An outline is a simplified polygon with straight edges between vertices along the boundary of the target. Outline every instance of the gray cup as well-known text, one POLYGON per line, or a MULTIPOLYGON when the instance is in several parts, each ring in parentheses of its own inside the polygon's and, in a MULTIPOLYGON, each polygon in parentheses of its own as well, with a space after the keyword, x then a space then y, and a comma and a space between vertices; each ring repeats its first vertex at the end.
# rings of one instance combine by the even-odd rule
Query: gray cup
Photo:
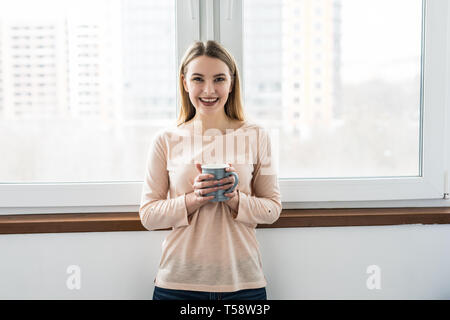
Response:
MULTIPOLYGON (((227 164, 207 164, 202 166, 202 173, 211 174, 215 176, 215 178, 207 179, 205 181, 215 180, 219 180, 234 174, 235 179, 235 183, 230 189, 226 190, 218 190, 214 192, 209 193, 203 196, 210 196, 215 195, 215 197, 209 201, 214 202, 220 202, 229 200, 230 198, 225 196, 224 194, 233 192, 239 181, 238 176, 236 172, 226 172, 225 169, 230 166, 227 164)), ((218 184, 219 187, 224 184, 218 184)))

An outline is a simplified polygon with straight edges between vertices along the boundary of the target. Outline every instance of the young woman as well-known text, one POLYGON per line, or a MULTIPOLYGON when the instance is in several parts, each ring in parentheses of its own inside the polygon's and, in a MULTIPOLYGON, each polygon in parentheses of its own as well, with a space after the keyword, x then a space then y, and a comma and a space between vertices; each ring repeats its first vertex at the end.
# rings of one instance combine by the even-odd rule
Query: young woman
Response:
POLYGON ((260 126, 245 119, 241 101, 239 73, 234 59, 226 49, 215 41, 195 42, 185 53, 179 71, 179 86, 182 105, 177 125, 160 131, 154 137, 149 152, 139 214, 144 227, 149 230, 172 228, 162 246, 162 254, 156 278, 153 299, 266 299, 266 281, 262 268, 262 263, 255 231, 256 224, 271 224, 277 220, 282 209, 276 171, 273 167, 270 137, 266 130, 260 126), (202 173, 201 164, 222 163, 229 164, 228 170, 238 173, 239 183, 233 192, 225 194, 230 200, 219 202, 210 201, 215 197, 205 195, 220 189, 229 189, 234 183, 234 176, 215 181, 214 176, 202 173), (237 140, 237 144, 223 152, 221 148, 237 140), (211 160, 213 152, 216 158, 211 160))

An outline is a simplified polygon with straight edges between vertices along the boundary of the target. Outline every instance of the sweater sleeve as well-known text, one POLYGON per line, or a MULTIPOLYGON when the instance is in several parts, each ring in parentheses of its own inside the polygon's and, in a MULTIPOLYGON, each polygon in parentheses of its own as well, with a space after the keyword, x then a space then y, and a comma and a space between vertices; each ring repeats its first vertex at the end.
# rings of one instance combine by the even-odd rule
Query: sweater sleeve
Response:
POLYGON ((169 177, 167 169, 167 151, 163 141, 161 132, 154 137, 148 153, 145 176, 142 193, 139 214, 142 225, 149 230, 163 229, 173 227, 179 227, 189 225, 187 211, 185 201, 185 194, 179 196, 175 198, 167 199, 169 188, 169 177))
POLYGON ((276 169, 275 156, 275 152, 272 148, 272 144, 269 136, 266 130, 260 130, 258 141, 258 153, 257 161, 253 175, 252 182, 252 194, 250 195, 238 190, 239 202, 238 213, 234 220, 248 225, 254 227, 258 224, 272 224, 279 218, 282 208, 281 199, 276 169))

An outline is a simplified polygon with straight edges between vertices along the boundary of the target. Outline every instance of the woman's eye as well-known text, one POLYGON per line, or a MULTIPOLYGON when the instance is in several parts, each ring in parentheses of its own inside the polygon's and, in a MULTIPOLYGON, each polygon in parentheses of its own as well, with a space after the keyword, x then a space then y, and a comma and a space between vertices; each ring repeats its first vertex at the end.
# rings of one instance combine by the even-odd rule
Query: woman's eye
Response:
MULTIPOLYGON (((198 77, 194 78, 191 80, 196 81, 203 81, 203 79, 198 77)), ((214 79, 218 81, 217 82, 225 81, 227 79, 223 78, 218 78, 214 79)))

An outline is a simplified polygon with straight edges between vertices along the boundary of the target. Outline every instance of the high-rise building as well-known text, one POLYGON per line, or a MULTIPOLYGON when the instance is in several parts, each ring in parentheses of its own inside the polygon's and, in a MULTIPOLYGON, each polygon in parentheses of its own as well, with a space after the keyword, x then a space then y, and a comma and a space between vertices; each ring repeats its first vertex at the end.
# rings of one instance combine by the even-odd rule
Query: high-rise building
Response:
POLYGON ((271 126, 278 127, 283 122, 282 115, 282 83, 282 30, 281 20, 282 8, 282 1, 266 0, 247 0, 243 2, 244 10, 244 31, 243 35, 244 39, 243 43, 244 53, 244 70, 245 110, 261 123, 265 123, 269 122, 271 126))
POLYGON ((120 112, 121 100, 121 61, 122 55, 120 39, 120 1, 116 0, 105 4, 101 14, 81 15, 76 12, 56 17, 49 17, 26 19, 15 17, 0 20, 0 92, 0 106, 3 110, 2 116, 7 119, 46 118, 101 118, 105 120, 116 118, 120 112))
POLYGON ((67 50, 69 97, 69 107, 71 118, 100 118, 103 122, 121 118, 122 69, 121 16, 120 17, 121 4, 119 0, 104 3, 98 7, 94 14, 89 15, 73 14, 69 13, 67 19, 67 50))
POLYGON ((162 124, 167 119, 176 119, 176 96, 177 84, 175 50, 175 12, 174 1, 123 0, 122 14, 123 70, 123 117, 126 121, 138 119, 162 124))
POLYGON ((320 123, 321 126, 328 126, 334 118, 339 117, 340 63, 340 0, 282 0, 283 40, 283 117, 287 130, 294 133, 303 134, 306 139, 311 128, 320 123))
POLYGON ((302 131, 303 137, 307 138, 309 130, 318 123, 324 126, 329 125, 331 121, 339 116, 340 78, 340 0, 264 0, 260 1, 246 0, 244 4, 244 33, 245 107, 253 117, 269 126, 281 128, 289 133, 298 134, 302 131))
POLYGON ((63 26, 53 21, 34 21, 26 23, 3 21, 1 26, 2 30, 0 43, 1 63, 0 83, 1 89, 1 98, 3 106, 3 116, 7 118, 44 118, 60 114, 65 105, 65 65, 58 60, 64 57, 64 48, 60 46, 63 35, 63 26))

